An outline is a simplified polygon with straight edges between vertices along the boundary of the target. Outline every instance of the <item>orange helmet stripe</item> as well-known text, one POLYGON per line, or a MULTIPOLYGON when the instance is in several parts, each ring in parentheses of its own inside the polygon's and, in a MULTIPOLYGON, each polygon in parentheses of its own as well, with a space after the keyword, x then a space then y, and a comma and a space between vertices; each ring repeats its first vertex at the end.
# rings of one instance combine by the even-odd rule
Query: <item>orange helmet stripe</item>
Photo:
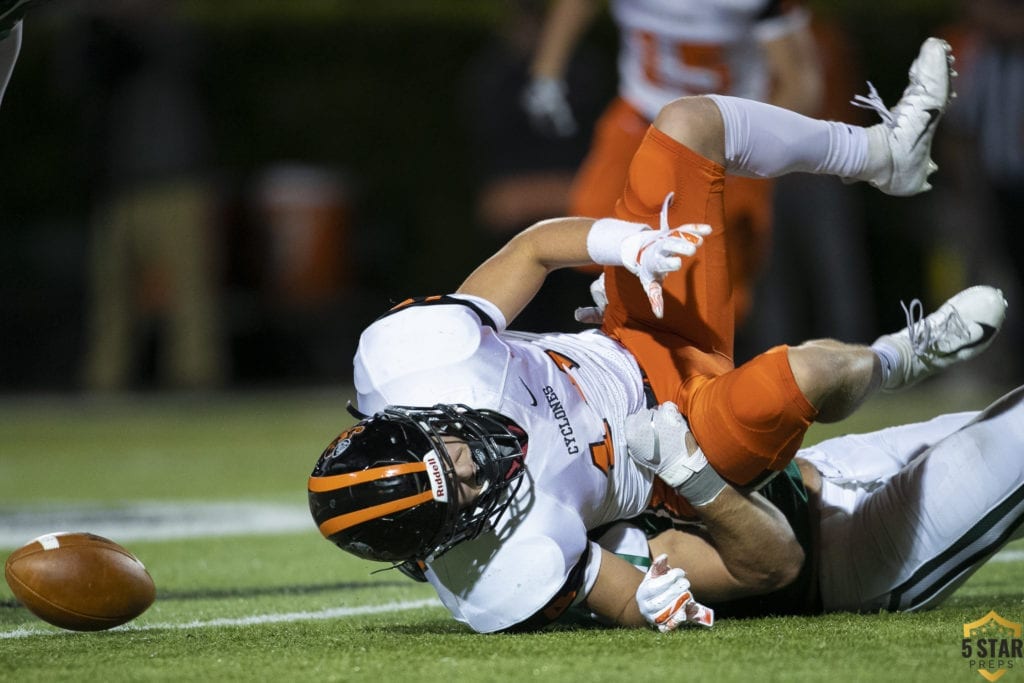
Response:
POLYGON ((402 511, 427 502, 433 499, 433 492, 429 490, 421 493, 334 517, 323 522, 319 527, 322 534, 326 537, 353 526, 396 512, 402 511))
POLYGON ((352 486, 370 481, 419 472, 426 472, 426 465, 422 462, 395 464, 348 473, 321 477, 310 477, 308 484, 309 491, 319 493, 352 486))

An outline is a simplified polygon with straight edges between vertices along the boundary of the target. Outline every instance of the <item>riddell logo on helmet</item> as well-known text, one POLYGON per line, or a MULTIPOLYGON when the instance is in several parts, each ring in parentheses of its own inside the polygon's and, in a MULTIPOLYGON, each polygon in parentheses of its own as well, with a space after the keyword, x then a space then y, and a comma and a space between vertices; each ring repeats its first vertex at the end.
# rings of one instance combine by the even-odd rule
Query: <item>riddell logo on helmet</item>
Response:
POLYGON ((432 451, 425 456, 423 461, 426 466, 428 476, 431 482, 431 489, 434 499, 441 502, 448 502, 448 495, 446 481, 443 473, 442 464, 436 453, 432 451))

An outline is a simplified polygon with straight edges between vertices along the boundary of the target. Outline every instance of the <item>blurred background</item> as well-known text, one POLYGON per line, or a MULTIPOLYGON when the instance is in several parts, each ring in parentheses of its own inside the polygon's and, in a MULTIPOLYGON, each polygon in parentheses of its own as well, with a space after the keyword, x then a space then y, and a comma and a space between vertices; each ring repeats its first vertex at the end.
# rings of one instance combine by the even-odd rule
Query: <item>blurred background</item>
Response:
MULTIPOLYGON (((615 92, 616 31, 606 10, 599 13, 574 54, 567 82, 578 127, 573 135, 547 140, 531 129, 519 102, 546 2, 522 0, 188 0, 52 0, 32 8, 24 24, 24 45, 0 113, 0 393, 205 390, 348 383, 358 333, 379 314, 409 296, 451 292, 480 260, 532 219, 564 213, 570 180, 587 150, 594 121, 615 92)), ((853 283, 824 286, 813 272, 815 236, 779 232, 743 333, 747 350, 824 335, 865 342, 905 324, 898 301, 920 297, 930 309, 967 284, 986 282, 1004 287, 1015 313, 1021 271, 1024 102, 1024 3, 1019 0, 824 0, 806 3, 814 17, 827 79, 840 99, 827 105, 828 117, 862 123, 864 112, 843 104, 871 80, 891 106, 906 84, 906 71, 926 35, 945 35, 957 46, 960 94, 936 144, 935 192, 896 201, 863 186, 849 186, 842 222, 857 237, 843 259, 853 283), (828 316, 847 311, 853 320, 828 316)), ((986 360, 972 365, 972 378, 1010 384, 1021 380, 1019 325, 1014 322, 986 360)), ((572 308, 587 302, 586 284, 573 281, 555 288, 523 326, 572 328, 572 308)), ((803 189, 779 186, 777 231, 812 210, 803 189)), ((825 209, 810 231, 834 227, 825 209)))

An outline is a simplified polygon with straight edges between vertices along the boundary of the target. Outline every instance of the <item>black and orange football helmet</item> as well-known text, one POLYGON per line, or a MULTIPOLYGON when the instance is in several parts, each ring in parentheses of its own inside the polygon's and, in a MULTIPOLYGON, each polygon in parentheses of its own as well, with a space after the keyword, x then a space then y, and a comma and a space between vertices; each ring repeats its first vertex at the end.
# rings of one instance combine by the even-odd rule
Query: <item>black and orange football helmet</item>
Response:
POLYGON ((474 538, 493 525, 509 505, 522 481, 527 443, 526 433, 508 418, 491 410, 475 410, 466 406, 441 404, 428 408, 392 406, 360 422, 336 437, 321 455, 308 481, 309 511, 323 535, 344 550, 366 559, 399 563, 439 556, 460 542, 474 538), (467 504, 459 499, 459 488, 443 437, 454 437, 469 444, 482 490, 476 500, 467 504))

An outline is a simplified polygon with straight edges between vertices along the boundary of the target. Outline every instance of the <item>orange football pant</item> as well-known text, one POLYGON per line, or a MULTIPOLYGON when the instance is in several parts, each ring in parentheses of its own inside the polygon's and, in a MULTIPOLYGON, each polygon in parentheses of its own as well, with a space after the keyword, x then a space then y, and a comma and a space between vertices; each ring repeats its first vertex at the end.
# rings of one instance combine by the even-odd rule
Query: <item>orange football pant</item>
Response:
POLYGON ((605 268, 608 303, 602 329, 629 349, 645 372, 658 402, 674 401, 688 420, 692 431, 716 471, 738 485, 751 483, 766 471, 782 470, 793 457, 817 412, 799 391, 789 365, 786 346, 776 347, 735 369, 733 359, 734 307, 730 270, 730 245, 723 210, 724 169, 651 126, 631 163, 626 184, 614 212, 618 218, 657 226, 663 200, 669 191, 676 194, 668 216, 670 226, 692 223, 709 223, 713 230, 693 257, 683 259, 682 269, 668 275, 663 283, 665 311, 662 319, 655 318, 639 280, 623 268, 605 268))
MULTIPOLYGON (((645 135, 650 122, 621 98, 615 98, 596 125, 591 148, 575 178, 570 198, 570 214, 598 218, 613 215, 616 200, 621 196, 632 160, 645 135)), ((770 249, 772 215, 771 210, 773 184, 771 180, 725 176, 725 223, 728 227, 730 258, 729 264, 733 293, 734 311, 739 322, 745 320, 751 307, 753 287, 768 257, 770 249)))

